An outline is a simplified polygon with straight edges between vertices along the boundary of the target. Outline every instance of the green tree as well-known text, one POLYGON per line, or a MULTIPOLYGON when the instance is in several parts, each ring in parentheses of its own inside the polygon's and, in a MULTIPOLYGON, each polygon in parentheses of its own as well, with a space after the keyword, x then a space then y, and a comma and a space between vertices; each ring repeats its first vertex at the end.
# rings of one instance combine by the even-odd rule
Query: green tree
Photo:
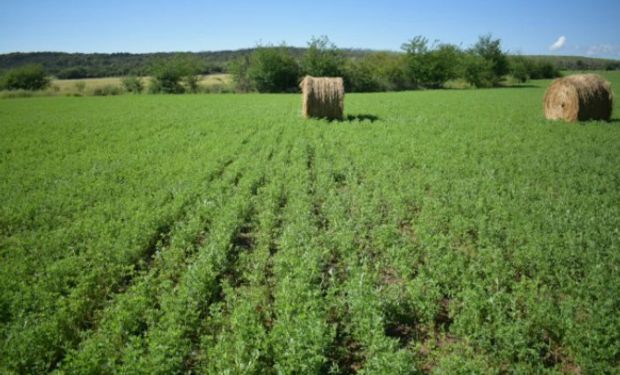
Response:
POLYGON ((254 88, 260 92, 280 92, 295 91, 298 83, 299 75, 299 66, 297 62, 291 55, 287 47, 283 45, 279 47, 258 47, 253 53, 250 58, 250 62, 247 74, 254 88))
POLYGON ((201 72, 201 61, 194 56, 187 54, 179 54, 172 57, 158 60, 154 62, 151 68, 152 79, 151 88, 151 92, 174 93, 182 93, 187 91, 192 92, 197 89, 198 74, 201 72))
POLYGON ((492 84, 495 85, 501 81, 502 77, 509 73, 509 63, 506 55, 501 48, 501 39, 493 39, 491 34, 480 36, 478 41, 470 50, 471 54, 481 57, 486 61, 492 75, 492 84))
POLYGON ((473 54, 466 54, 463 60, 462 71, 462 76, 467 82, 476 87, 492 87, 495 83, 496 78, 493 72, 492 63, 480 56, 473 54))
POLYGON ((329 39, 326 35, 317 38, 313 37, 309 43, 307 50, 302 59, 302 70, 304 74, 315 76, 319 76, 333 77, 342 76, 344 72, 345 60, 341 53, 333 43, 329 39))
POLYGON ((381 84, 375 70, 371 60, 368 58, 364 58, 359 60, 350 60, 346 65, 344 77, 346 90, 353 92, 370 92, 381 91, 385 89, 381 84))
POLYGON ((540 77, 544 79, 550 79, 555 78, 561 76, 561 74, 559 70, 553 63, 549 62, 543 62, 539 64, 538 68, 540 73, 540 77))
POLYGON ((50 80, 45 71, 42 65, 36 64, 29 64, 9 70, 3 75, 1 87, 10 90, 41 90, 49 86, 50 80))
POLYGON ((252 82, 249 77, 250 59, 250 55, 243 55, 230 62, 228 66, 228 70, 232 77, 233 82, 237 91, 240 92, 249 92, 253 90, 253 86, 252 82))
POLYGON ((409 80, 416 86, 433 87, 441 87, 445 82, 458 76, 458 67, 462 53, 458 47, 450 44, 435 44, 430 48, 426 37, 417 36, 401 46, 406 53, 406 69, 409 80))
POLYGON ((367 57, 368 62, 372 68, 374 73, 379 81, 386 91, 397 90, 403 90, 411 87, 411 83, 407 76, 407 60, 405 55, 394 53, 378 52, 380 53, 374 53, 367 57))
POLYGON ((140 77, 134 76, 126 76, 128 77, 124 77, 121 81, 123 88, 128 92, 138 94, 142 92, 144 88, 143 82, 142 81, 140 77))
POLYGON ((554 64, 548 61, 539 61, 527 60, 528 75, 532 79, 550 79, 560 77, 561 73, 558 67, 554 64))
POLYGON ((406 70, 408 78, 415 86, 419 86, 428 80, 429 74, 429 54, 428 39, 422 36, 418 35, 401 46, 401 48, 406 54, 406 70))
POLYGON ((440 44, 429 53, 428 61, 429 67, 428 71, 427 84, 430 87, 440 87, 448 81, 457 78, 459 74, 458 68, 461 63, 463 53, 457 46, 449 44, 440 44))
POLYGON ((527 82, 530 77, 528 66, 528 61, 524 57, 520 56, 514 56, 510 61, 510 73, 518 82, 523 83, 527 82))

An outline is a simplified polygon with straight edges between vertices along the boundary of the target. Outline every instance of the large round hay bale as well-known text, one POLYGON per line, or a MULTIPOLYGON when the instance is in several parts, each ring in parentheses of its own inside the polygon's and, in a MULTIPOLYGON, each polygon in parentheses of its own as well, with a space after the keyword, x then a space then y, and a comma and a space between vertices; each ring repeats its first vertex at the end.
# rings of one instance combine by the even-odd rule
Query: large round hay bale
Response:
POLYGON ((307 118, 311 117, 333 119, 342 119, 344 108, 344 86, 343 79, 339 77, 316 77, 306 76, 300 84, 302 92, 302 114, 307 118))
POLYGON ((580 74, 569 76, 555 80, 549 87, 546 92, 544 99, 544 110, 546 119, 555 120, 560 119, 569 122, 591 120, 610 120, 612 109, 613 95, 610 83, 599 76, 594 74, 580 74))

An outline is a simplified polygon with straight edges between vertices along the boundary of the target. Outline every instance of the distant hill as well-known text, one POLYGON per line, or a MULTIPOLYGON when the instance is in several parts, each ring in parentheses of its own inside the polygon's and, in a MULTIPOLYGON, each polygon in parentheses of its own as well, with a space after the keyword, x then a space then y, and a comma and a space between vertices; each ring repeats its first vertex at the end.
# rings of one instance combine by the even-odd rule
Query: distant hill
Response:
MULTIPOLYGON (((156 59, 177 54, 178 53, 144 53, 140 54, 124 53, 87 53, 41 52, 19 53, 0 54, 0 71, 31 63, 42 64, 48 73, 59 78, 91 78, 146 74, 151 63, 156 59)), ((531 59, 551 62, 563 70, 620 70, 620 61, 576 56, 524 56, 531 59)), ((198 56, 205 63, 204 74, 226 72, 228 63, 233 60, 252 53, 255 49, 241 49, 232 51, 184 52, 180 53, 198 56)), ((348 58, 362 58, 367 55, 378 51, 359 49, 342 49, 343 54, 348 58)), ((306 48, 289 47, 293 55, 300 57, 305 52, 306 48)), ((387 52, 397 54, 401 52, 387 52)))
POLYGON ((620 70, 620 60, 616 60, 576 56, 559 56, 537 55, 524 56, 533 60, 545 62, 550 62, 556 65, 561 70, 620 70))

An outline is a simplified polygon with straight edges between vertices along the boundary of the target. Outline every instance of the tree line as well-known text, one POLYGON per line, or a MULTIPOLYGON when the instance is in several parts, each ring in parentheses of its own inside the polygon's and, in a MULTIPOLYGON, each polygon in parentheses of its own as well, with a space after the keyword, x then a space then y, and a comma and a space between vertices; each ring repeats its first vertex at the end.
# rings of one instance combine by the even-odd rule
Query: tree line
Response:
MULTIPOLYGON (((91 53, 31 52, 29 53, 16 53, 0 54, 0 73, 14 68, 30 64, 41 64, 48 74, 60 79, 74 79, 129 76, 141 76, 149 74, 150 67, 154 61, 174 57, 180 53, 146 53, 142 54, 122 53, 91 53)), ((620 61, 582 57, 560 56, 528 56, 527 59, 536 62, 549 62, 561 70, 620 70, 620 61)), ((193 56, 202 62, 202 69, 201 74, 218 73, 224 73, 228 71, 230 63, 253 53, 255 48, 232 51, 181 52, 180 55, 193 56)), ((374 51, 359 49, 339 49, 340 54, 347 60, 357 60, 376 55, 397 55, 401 53, 378 53, 374 51)), ((291 55, 297 60, 301 59, 306 52, 307 48, 287 47, 291 55)))
POLYGON ((537 61, 519 56, 508 56, 502 49, 500 39, 495 39, 490 35, 484 35, 470 48, 465 49, 452 44, 433 42, 422 36, 416 36, 402 45, 402 53, 379 52, 369 53, 357 58, 346 58, 336 46, 326 37, 313 38, 301 58, 296 58, 287 46, 259 46, 250 55, 241 57, 230 64, 229 71, 240 91, 276 92, 296 91, 299 80, 303 75, 320 76, 343 77, 347 91, 359 92, 388 91, 425 88, 441 88, 449 81, 460 79, 475 87, 488 87, 497 86, 509 75, 521 83, 530 79, 553 78, 560 76, 560 71, 553 63, 546 61, 537 61))
POLYGON ((401 52, 395 52, 340 49, 325 36, 310 39, 307 48, 299 48, 282 45, 266 45, 247 50, 196 53, 120 54, 75 54, 45 53, 0 55, 0 67, 12 67, 0 72, 0 89, 14 89, 35 90, 45 88, 50 82, 49 74, 59 78, 73 78, 96 77, 105 72, 112 76, 124 76, 122 83, 125 92, 141 92, 147 88, 150 92, 177 93, 198 91, 199 74, 226 72, 231 73, 237 92, 298 92, 298 83, 303 75, 343 77, 347 91, 356 92, 391 91, 425 88, 440 88, 450 81, 459 80, 475 87, 490 87, 499 85, 510 76, 512 81, 525 82, 531 79, 553 78, 560 75, 560 68, 569 69, 574 66, 582 69, 602 67, 593 63, 607 62, 606 69, 620 69, 620 62, 598 59, 576 58, 510 56, 502 49, 501 40, 488 35, 482 35, 475 44, 467 48, 437 41, 431 42, 423 36, 417 36, 402 44, 401 52), (151 76, 150 84, 146 86, 139 76, 151 76), (71 66, 70 59, 75 57, 80 64, 71 66))

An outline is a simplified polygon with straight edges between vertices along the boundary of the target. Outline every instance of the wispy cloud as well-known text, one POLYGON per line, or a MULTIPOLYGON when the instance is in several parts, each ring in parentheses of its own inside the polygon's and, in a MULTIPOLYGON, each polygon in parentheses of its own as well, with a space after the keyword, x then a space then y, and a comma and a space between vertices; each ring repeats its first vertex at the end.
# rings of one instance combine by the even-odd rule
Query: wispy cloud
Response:
POLYGON ((560 49, 563 48, 566 42, 566 37, 564 36, 560 36, 557 40, 557 41, 552 44, 549 48, 550 51, 555 51, 560 49))

